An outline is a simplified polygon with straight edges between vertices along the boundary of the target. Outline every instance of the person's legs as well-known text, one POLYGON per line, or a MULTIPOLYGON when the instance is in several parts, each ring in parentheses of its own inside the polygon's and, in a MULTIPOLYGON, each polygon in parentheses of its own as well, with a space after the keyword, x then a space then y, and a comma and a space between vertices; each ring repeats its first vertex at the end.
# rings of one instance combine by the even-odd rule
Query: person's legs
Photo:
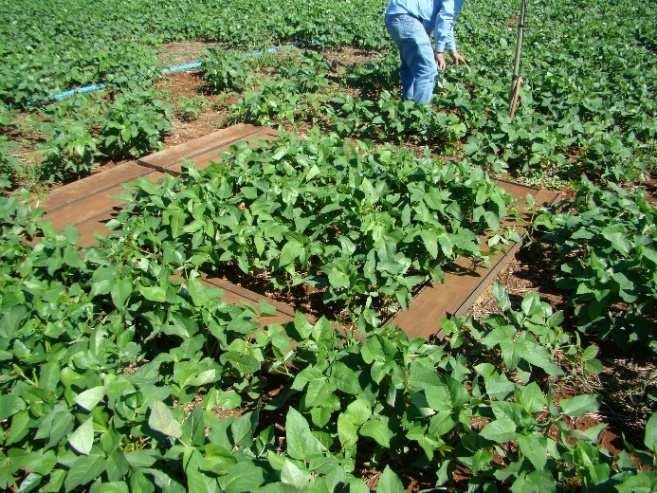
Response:
POLYGON ((400 51, 400 75, 402 87, 402 99, 406 100, 410 100, 414 99, 414 77, 412 67, 409 66, 404 58, 401 54, 401 48, 400 51))
POLYGON ((402 99, 407 100, 413 99, 413 70, 408 64, 402 49, 402 37, 404 33, 406 24, 405 20, 406 16, 395 15, 386 17, 385 21, 386 27, 391 37, 398 47, 400 54, 400 66, 399 71, 402 88, 402 99))
POLYGON ((386 18, 386 24, 388 31, 400 50, 400 75, 402 82, 402 98, 414 100, 422 105, 430 102, 433 92, 437 71, 430 39, 423 25, 419 20, 407 15, 399 15, 386 18))
POLYGON ((413 99, 420 104, 426 104, 430 102, 432 98, 437 74, 437 68, 432 47, 428 37, 425 43, 422 39, 415 38, 406 42, 407 47, 405 49, 408 53, 407 60, 412 69, 413 75, 413 99))

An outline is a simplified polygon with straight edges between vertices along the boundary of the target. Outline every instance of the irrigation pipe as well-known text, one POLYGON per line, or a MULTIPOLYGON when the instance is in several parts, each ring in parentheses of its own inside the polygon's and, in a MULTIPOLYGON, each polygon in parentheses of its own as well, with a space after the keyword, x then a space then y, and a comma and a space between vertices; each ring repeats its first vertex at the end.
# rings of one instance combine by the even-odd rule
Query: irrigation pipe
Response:
MULTIPOLYGON (((52 94, 48 97, 47 102, 58 102, 78 94, 86 94, 105 89, 108 85, 105 83, 97 83, 75 88, 52 94)), ((196 60, 191 62, 170 66, 162 69, 160 74, 166 75, 200 69, 202 66, 202 61, 196 60)), ((243 54, 248 57, 255 57, 275 53, 294 46, 295 45, 282 45, 273 47, 263 50, 256 50, 243 54)))

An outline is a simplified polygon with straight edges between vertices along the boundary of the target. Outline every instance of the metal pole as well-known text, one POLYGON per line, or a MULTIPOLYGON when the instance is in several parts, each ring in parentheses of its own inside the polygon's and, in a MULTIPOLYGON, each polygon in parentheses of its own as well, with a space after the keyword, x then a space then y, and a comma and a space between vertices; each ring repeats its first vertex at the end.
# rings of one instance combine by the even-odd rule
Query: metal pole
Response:
POLYGON ((521 0, 520 12, 517 29, 517 40, 515 50, 512 81, 511 94, 509 104, 509 113, 512 118, 515 114, 519 100, 520 89, 522 84, 522 78, 520 75, 520 70, 522 49, 524 37, 524 33, 527 7, 527 0, 521 0))

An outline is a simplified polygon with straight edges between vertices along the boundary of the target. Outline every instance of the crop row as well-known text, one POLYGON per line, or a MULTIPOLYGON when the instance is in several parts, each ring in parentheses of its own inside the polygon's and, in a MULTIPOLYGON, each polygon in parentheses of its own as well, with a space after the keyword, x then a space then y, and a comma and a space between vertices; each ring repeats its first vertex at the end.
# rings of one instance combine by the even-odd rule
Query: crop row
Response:
POLYGON ((366 316, 370 324, 377 324, 378 314, 394 306, 406 307, 413 293, 428 280, 442 280, 444 268, 461 255, 480 263, 486 258, 480 250, 478 235, 492 235, 491 246, 504 240, 500 222, 510 213, 510 196, 495 184, 479 168, 455 163, 438 167, 433 159, 416 157, 412 152, 394 147, 375 148, 364 144, 349 145, 336 135, 309 134, 302 139, 282 132, 274 142, 254 148, 243 143, 222 158, 225 165, 213 166, 201 174, 191 169, 183 179, 165 181, 163 186, 140 182, 139 190, 118 222, 126 221, 125 229, 142 250, 160 254, 167 250, 175 251, 181 267, 189 266, 223 272, 235 270, 249 277, 266 278, 269 285, 278 290, 293 290, 296 286, 321 299, 323 304, 366 316))
MULTIPOLYGON (((222 304, 219 293, 205 287, 192 269, 174 278, 175 254, 144 253, 120 230, 94 250, 80 250, 74 246, 75 233, 57 234, 16 198, 1 198, 0 303, 2 309, 0 403, 0 487, 32 491, 228 491, 367 491, 365 471, 376 471, 376 491, 401 493, 411 477, 425 486, 467 489, 501 487, 519 491, 614 488, 622 492, 655 485, 653 472, 636 472, 637 453, 611 455, 596 443, 603 425, 576 432, 576 420, 599 407, 595 395, 555 396, 563 372, 600 370, 594 346, 584 349, 560 327, 564 317, 531 293, 513 310, 504 289, 495 288, 501 313, 476 323, 455 318, 444 325, 447 342, 438 345, 409 339, 396 329, 370 328, 358 337, 338 334, 324 318, 312 326, 299 314, 291 324, 259 328, 253 309, 222 304), (38 234, 42 240, 33 248, 27 242, 38 234)), ((655 424, 650 420, 644 446, 655 451, 655 424)))

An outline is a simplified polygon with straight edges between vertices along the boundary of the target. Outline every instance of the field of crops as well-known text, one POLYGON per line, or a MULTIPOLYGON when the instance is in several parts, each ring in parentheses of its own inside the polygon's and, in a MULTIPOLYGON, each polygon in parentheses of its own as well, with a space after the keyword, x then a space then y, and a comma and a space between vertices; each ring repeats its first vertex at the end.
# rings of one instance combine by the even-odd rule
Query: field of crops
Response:
POLYGON ((565 0, 530 1, 522 70, 525 82, 516 118, 509 118, 508 101, 518 5, 498 0, 467 0, 457 31, 468 66, 447 66, 429 106, 399 101, 398 55, 383 26, 384 0, 274 0, 107 0, 0 0, 0 483, 0 490, 23 492, 269 492, 590 491, 657 492, 657 25, 652 2, 565 0), (76 229, 55 230, 37 206, 52 188, 240 122, 277 128, 278 136, 267 142, 235 145, 220 161, 201 171, 190 166, 158 183, 142 179, 129 189, 126 207, 108 224, 109 235, 90 248, 78 247, 76 229), (441 334, 428 340, 411 338, 386 321, 410 303, 423 285, 441 282, 459 258, 477 266, 518 240, 519 203, 494 181, 495 177, 562 191, 560 202, 531 211, 523 248, 467 316, 435 320, 441 334), (233 305, 202 280, 209 275, 227 277, 268 297, 272 304, 233 305), (287 324, 262 324, 282 299, 304 308, 287 324), (104 89, 59 99, 61 91, 101 82, 104 89), (167 66, 199 60, 198 71, 163 75, 167 66))

